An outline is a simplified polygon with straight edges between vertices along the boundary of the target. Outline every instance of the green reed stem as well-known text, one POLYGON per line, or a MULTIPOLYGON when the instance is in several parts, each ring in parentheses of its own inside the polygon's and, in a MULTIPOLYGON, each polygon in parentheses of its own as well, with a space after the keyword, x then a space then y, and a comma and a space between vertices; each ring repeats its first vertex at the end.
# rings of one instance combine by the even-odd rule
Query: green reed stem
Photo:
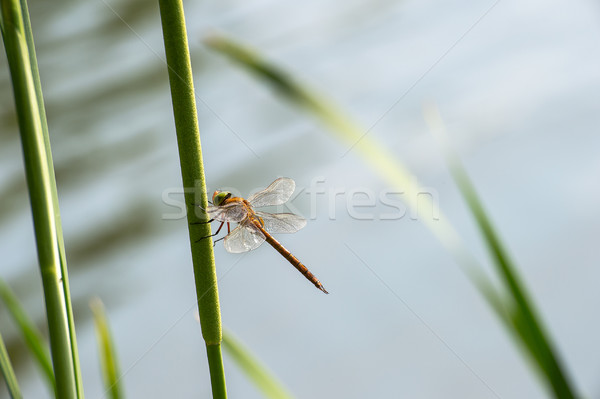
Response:
POLYGON ((83 394, 69 289, 66 261, 56 186, 47 125, 37 64, 26 1, 1 0, 1 28, 13 85, 17 113, 24 155, 26 178, 31 201, 38 257, 40 265, 48 323, 57 397, 64 398, 83 398, 83 394))
POLYGON ((181 0, 159 0, 160 10, 171 91, 174 115, 188 218, 190 239, 201 328, 206 345, 213 393, 213 398, 226 398, 225 376, 221 352, 222 331, 216 272, 212 240, 201 238, 211 234, 209 224, 191 224, 200 221, 195 212, 198 208, 195 204, 206 210, 208 203, 194 90, 183 6, 181 0), (196 189, 200 198, 194 198, 196 189))

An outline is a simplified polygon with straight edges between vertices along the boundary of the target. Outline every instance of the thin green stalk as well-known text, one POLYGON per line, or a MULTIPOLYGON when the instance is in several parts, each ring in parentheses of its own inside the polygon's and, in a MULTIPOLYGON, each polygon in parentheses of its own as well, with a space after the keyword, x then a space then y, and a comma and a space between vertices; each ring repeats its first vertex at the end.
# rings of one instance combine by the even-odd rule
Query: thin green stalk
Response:
POLYGON ((203 337, 206 343, 213 395, 214 398, 226 398, 225 376, 221 353, 222 331, 217 282, 212 240, 200 240, 211 234, 209 223, 193 224, 200 221, 196 215, 197 204, 204 210, 208 205, 204 172, 191 65, 189 54, 183 6, 181 0, 159 0, 160 10, 175 122, 187 211, 192 256, 200 320, 203 337), (200 198, 194 198, 197 190, 200 198))
POLYGON ((55 392, 55 380, 52 365, 45 341, 37 328, 27 315, 14 294, 4 281, 0 278, 0 297, 4 303, 9 313, 17 325, 26 344, 33 354, 39 367, 40 367, 53 392, 55 392))
POLYGON ((90 307, 93 313, 97 340, 100 357, 101 370, 106 389, 105 396, 108 392, 111 399, 119 399, 124 397, 123 390, 120 380, 121 375, 119 369, 114 342, 111 335, 103 303, 99 298, 94 298, 90 303, 90 307))
POLYGON ((12 399, 21 399, 22 397, 15 374, 6 349, 3 338, 0 333, 0 371, 4 377, 10 395, 12 399))
POLYGON ((28 189, 30 194, 38 255, 42 278, 50 338, 50 343, 56 382, 57 398, 83 398, 83 393, 80 375, 73 317, 70 300, 66 262, 55 180, 42 95, 26 3, 15 0, 1 0, 2 20, 2 32, 14 89, 15 101, 23 148, 28 189))
POLYGON ((213 398, 226 398, 226 386, 224 372, 224 368, 222 356, 221 344, 217 345, 206 345, 206 346, 210 375, 213 398))

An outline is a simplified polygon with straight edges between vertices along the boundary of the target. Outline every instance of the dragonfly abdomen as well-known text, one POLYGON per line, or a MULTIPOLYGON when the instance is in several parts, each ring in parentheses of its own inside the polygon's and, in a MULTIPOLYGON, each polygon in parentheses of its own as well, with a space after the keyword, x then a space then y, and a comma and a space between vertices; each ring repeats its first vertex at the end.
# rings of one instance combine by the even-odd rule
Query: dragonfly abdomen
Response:
POLYGON ((301 261, 294 256, 291 252, 284 248, 282 244, 280 243, 273 237, 267 232, 261 228, 261 230, 265 237, 265 241, 267 242, 275 249, 285 258, 301 273, 312 283, 320 290, 327 294, 329 293, 325 289, 321 283, 308 269, 301 261))

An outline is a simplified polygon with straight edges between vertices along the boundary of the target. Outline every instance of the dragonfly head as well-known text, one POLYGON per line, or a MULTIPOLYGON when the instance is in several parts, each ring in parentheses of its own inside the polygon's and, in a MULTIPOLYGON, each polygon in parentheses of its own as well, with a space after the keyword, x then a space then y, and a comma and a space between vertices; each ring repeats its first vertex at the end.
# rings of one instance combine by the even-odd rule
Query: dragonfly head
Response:
POLYGON ((232 195, 230 192, 222 191, 215 191, 212 198, 212 203, 213 201, 214 206, 218 206, 222 205, 225 200, 229 199, 232 195))

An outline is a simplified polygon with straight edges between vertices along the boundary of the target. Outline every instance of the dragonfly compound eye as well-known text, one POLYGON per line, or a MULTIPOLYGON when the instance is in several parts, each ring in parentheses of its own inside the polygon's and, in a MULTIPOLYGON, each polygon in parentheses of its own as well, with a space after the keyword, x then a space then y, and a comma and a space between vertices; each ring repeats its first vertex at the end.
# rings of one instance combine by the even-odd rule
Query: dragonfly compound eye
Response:
POLYGON ((224 192, 216 191, 213 195, 213 203, 216 207, 217 206, 221 205, 225 200, 231 197, 231 193, 229 192, 224 192))

